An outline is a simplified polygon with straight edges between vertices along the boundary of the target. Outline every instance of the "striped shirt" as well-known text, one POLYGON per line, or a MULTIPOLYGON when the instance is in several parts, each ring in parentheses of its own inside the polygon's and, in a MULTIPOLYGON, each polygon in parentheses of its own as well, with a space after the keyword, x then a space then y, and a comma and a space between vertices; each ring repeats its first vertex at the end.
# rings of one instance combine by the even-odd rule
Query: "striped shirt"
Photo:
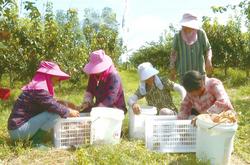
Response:
POLYGON ((233 109, 233 107, 227 94, 221 81, 217 79, 213 78, 207 78, 206 76, 205 83, 205 92, 200 96, 193 97, 189 94, 187 92, 187 94, 181 105, 180 111, 178 115, 179 120, 180 119, 187 119, 191 114, 191 109, 193 108, 199 113, 207 113, 207 111, 211 106, 215 105, 220 110, 226 110, 233 109))
POLYGON ((182 80, 182 78, 187 71, 194 70, 199 71, 203 76, 205 73, 205 59, 206 53, 210 48, 211 50, 211 46, 205 32, 202 30, 198 30, 197 33, 197 41, 191 45, 187 45, 181 36, 181 31, 174 36, 173 47, 176 52, 177 57, 171 57, 170 59, 170 63, 175 63, 176 61, 177 70, 181 78, 182 80))
POLYGON ((142 95, 140 92, 139 87, 136 91, 135 94, 138 98, 139 99, 145 98, 148 104, 148 105, 157 107, 157 109, 158 111, 162 109, 163 108, 168 108, 172 110, 177 111, 177 109, 173 102, 172 96, 171 95, 171 91, 173 91, 174 82, 173 82, 168 79, 161 79, 163 85, 163 89, 161 91, 157 86, 156 88, 155 84, 149 89, 147 85, 146 86, 146 91, 147 91, 146 95, 142 95))

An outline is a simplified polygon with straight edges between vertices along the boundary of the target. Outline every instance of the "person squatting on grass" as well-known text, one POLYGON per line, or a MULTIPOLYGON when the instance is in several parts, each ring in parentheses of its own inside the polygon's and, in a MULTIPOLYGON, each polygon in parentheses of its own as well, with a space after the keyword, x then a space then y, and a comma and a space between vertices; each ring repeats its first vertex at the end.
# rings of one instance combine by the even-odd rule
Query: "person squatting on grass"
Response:
POLYGON ((81 103, 80 109, 84 112, 90 112, 92 107, 110 107, 117 108, 123 110, 125 114, 127 111, 121 79, 113 63, 111 58, 107 55, 105 53, 103 50, 96 50, 90 54, 89 63, 84 66, 83 70, 89 77, 87 88, 84 95, 84 99, 82 105, 81 103), (95 102, 93 102, 94 97, 95 98, 95 102))
POLYGON ((198 20, 196 15, 191 13, 185 13, 182 18, 181 23, 182 28, 179 32, 175 34, 173 42, 173 49, 170 58, 170 66, 171 74, 170 78, 175 81, 176 77, 176 70, 180 77, 180 82, 182 82, 183 77, 186 72, 191 70, 195 70, 200 72, 201 74, 205 76, 207 71, 207 74, 211 73, 212 69, 212 51, 211 46, 204 30, 199 27, 198 20))
POLYGON ((209 113, 214 113, 218 114, 223 111, 232 110, 233 110, 233 107, 221 81, 215 78, 210 78, 202 76, 198 71, 189 71, 184 75, 183 80, 183 85, 187 92, 187 93, 184 99, 181 104, 180 111, 177 118, 180 119, 188 119, 192 113, 192 109, 196 110, 198 114, 209 113))
POLYGON ((33 146, 37 147, 42 146, 42 143, 47 132, 53 127, 56 122, 60 117, 64 118, 69 117, 79 117, 79 112, 65 106, 59 102, 54 98, 54 85, 61 80, 65 80, 69 78, 69 75, 60 70, 59 66, 55 63, 46 61, 41 61, 40 65, 36 73, 31 82, 26 85, 22 88, 22 92, 19 96, 15 103, 11 113, 8 120, 8 131, 11 139, 15 141, 16 140, 22 140, 31 138, 33 146))
POLYGON ((184 88, 180 85, 171 81, 170 80, 166 78, 161 78, 156 75, 160 72, 159 71, 153 67, 151 63, 147 62, 143 63, 138 66, 138 72, 140 80, 140 83, 138 88, 134 94, 128 99, 128 103, 130 107, 132 107, 134 113, 136 114, 140 114, 140 105, 136 101, 145 97, 147 102, 149 106, 155 106, 159 112, 160 115, 174 115, 177 111, 177 109, 173 102, 171 94, 171 91, 174 90, 180 93, 180 94, 183 100, 185 98, 186 92, 184 88))

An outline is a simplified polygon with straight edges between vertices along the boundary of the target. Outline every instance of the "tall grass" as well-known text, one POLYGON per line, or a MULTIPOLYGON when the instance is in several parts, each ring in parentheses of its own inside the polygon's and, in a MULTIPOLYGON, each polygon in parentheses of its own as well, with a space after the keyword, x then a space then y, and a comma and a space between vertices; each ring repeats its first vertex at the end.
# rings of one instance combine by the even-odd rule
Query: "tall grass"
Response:
MULTIPOLYGON (((79 164, 159 164, 170 164, 174 165, 179 164, 208 164, 196 161, 195 154, 167 154, 148 151, 145 147, 144 142, 135 140, 133 141, 128 139, 128 117, 127 115, 123 123, 122 134, 122 139, 120 144, 112 146, 107 145, 89 146, 76 149, 63 150, 59 150, 52 148, 46 151, 41 151, 30 147, 30 142, 22 142, 12 143, 9 139, 7 131, 7 122, 9 114, 15 100, 21 91, 19 90, 23 83, 18 83, 19 85, 12 89, 10 99, 6 101, 0 101, 0 164, 79 164)), ((214 76, 221 78, 225 84, 230 97, 239 116, 239 127, 236 133, 235 140, 234 156, 242 160, 241 163, 250 163, 250 144, 249 140, 250 132, 250 127, 249 123, 250 119, 250 88, 248 80, 239 81, 239 75, 243 75, 242 71, 238 73, 231 69, 230 74, 230 79, 224 77, 219 70, 215 72, 214 76)), ((88 80, 84 78, 77 88, 66 82, 61 83, 61 88, 56 88, 57 97, 71 101, 77 104, 81 103, 83 96, 84 89, 88 80)), ((120 73, 122 80, 126 99, 135 92, 138 86, 138 77, 136 71, 126 71, 122 70, 120 73)), ((175 104, 179 105, 179 95, 173 92, 175 104)), ((51 140, 47 145, 52 145, 51 140)), ((6 82, 2 82, 1 84, 6 84, 6 82)), ((144 104, 145 100, 140 103, 144 104)), ((240 79, 244 79, 242 76, 240 79)))

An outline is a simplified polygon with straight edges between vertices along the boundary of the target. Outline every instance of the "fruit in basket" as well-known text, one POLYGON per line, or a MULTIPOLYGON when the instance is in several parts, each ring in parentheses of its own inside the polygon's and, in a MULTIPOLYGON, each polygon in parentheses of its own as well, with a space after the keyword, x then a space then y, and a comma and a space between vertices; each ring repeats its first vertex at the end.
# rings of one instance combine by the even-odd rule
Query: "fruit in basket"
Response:
POLYGON ((220 122, 220 118, 219 114, 211 114, 210 117, 213 122, 218 123, 220 122))
POLYGON ((215 123, 219 123, 223 122, 228 123, 234 123, 238 120, 237 119, 235 111, 231 110, 227 110, 229 111, 224 111, 219 114, 210 114, 211 120, 215 123))
POLYGON ((220 114, 222 118, 227 118, 227 119, 229 123, 233 123, 237 121, 237 119, 235 111, 231 110, 227 110, 229 111, 225 111, 220 114))

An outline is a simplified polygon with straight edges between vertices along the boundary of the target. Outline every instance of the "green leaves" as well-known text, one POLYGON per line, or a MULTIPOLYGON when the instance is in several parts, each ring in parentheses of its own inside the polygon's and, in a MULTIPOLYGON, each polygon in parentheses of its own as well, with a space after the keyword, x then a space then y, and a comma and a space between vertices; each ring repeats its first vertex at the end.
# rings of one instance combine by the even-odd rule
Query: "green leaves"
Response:
POLYGON ((29 81, 34 74, 40 61, 43 60, 52 60, 58 63, 62 69, 71 75, 71 80, 74 84, 79 82, 83 74, 81 70, 83 65, 87 63, 89 53, 97 49, 104 49, 107 54, 111 56, 114 62, 118 61, 118 59, 122 51, 122 48, 118 36, 118 24, 116 18, 116 14, 109 8, 104 8, 101 14, 90 9, 86 9, 84 22, 78 19, 78 13, 76 9, 70 9, 66 12, 62 11, 58 11, 55 16, 53 12, 53 5, 51 2, 47 2, 43 20, 41 15, 34 1, 24 1, 24 7, 28 14, 26 17, 18 18, 18 9, 15 1, 7 0, 1 0, 0 5, 0 32, 8 31, 11 35, 8 36, 9 40, 4 41, 0 50, 1 57, 0 62, 0 75, 7 74, 12 77, 11 84, 13 84, 14 79, 29 81))

